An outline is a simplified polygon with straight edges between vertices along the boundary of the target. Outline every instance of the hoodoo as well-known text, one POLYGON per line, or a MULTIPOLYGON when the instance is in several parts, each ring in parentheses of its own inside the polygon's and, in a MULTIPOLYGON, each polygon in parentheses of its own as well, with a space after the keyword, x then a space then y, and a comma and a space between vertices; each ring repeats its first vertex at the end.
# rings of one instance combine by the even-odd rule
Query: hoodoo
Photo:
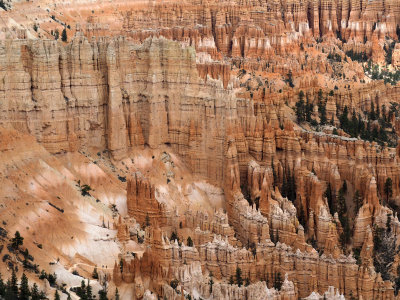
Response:
POLYGON ((193 0, 37 1, 0 0, 0 299, 222 299, 226 300, 365 299, 399 299, 400 277, 400 1, 396 0, 193 0))

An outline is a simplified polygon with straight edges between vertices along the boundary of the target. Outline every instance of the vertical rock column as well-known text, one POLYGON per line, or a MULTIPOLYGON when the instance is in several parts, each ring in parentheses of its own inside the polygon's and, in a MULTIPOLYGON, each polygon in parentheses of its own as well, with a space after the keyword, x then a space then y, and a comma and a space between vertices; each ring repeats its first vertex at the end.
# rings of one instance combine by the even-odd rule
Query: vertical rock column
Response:
POLYGON ((122 105, 122 95, 116 61, 116 56, 114 43, 111 43, 108 48, 107 53, 108 78, 109 92, 107 119, 107 128, 108 148, 115 159, 120 159, 125 153, 127 149, 126 146, 127 139, 126 134, 126 123, 125 123, 122 105))

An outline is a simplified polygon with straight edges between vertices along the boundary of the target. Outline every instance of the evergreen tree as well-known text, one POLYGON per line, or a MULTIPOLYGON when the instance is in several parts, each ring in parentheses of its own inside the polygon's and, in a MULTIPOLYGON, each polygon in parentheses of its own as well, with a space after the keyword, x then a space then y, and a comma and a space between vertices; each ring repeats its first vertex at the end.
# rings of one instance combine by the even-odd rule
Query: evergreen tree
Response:
POLYGON ((237 283, 240 288, 242 284, 243 284, 242 273, 241 269, 238 266, 236 269, 236 283, 237 283))
POLYGON ((54 33, 55 40, 58 40, 59 38, 59 32, 57 28, 54 33))
POLYGON ((18 296, 19 291, 18 286, 18 282, 16 274, 14 269, 12 270, 11 283, 11 288, 14 295, 18 296))
POLYGON ((18 294, 15 294, 14 290, 13 289, 11 279, 8 279, 6 284, 5 295, 5 299, 8 300, 14 300, 18 298, 18 294))
POLYGON ((299 93, 299 100, 296 104, 296 115, 298 123, 301 123, 305 121, 306 113, 306 109, 304 101, 304 92, 301 90, 299 93))
POLYGON ((150 224, 150 219, 148 214, 146 214, 145 223, 146 227, 148 227, 152 224, 150 224))
POLYGON ((20 289, 19 296, 19 300, 29 300, 30 292, 29 288, 28 279, 24 272, 21 278, 20 289))
POLYGON ((55 291, 54 300, 60 300, 60 297, 58 293, 58 290, 55 291))
POLYGON ((64 29, 63 29, 61 38, 63 42, 67 42, 67 38, 68 40, 67 36, 67 32, 65 26, 64 29))
POLYGON ((355 215, 357 214, 359 210, 362 205, 362 198, 361 198, 359 190, 356 190, 353 197, 353 202, 355 205, 354 211, 355 215))
POLYGON ((245 279, 245 285, 246 287, 250 285, 250 281, 248 277, 245 279))
POLYGON ((31 290, 31 300, 37 300, 41 299, 40 296, 37 284, 35 283, 34 283, 31 290))
POLYGON ((176 240, 178 240, 179 243, 179 238, 175 230, 173 232, 172 230, 170 241, 172 242, 176 240))
POLYGON ((94 279, 98 279, 99 277, 97 270, 97 269, 96 265, 95 267, 92 274, 92 278, 94 279))
POLYGON ((392 188, 392 180, 389 176, 385 181, 384 190, 386 196, 386 200, 387 204, 389 203, 389 199, 392 195, 393 191, 392 188))
POLYGON ((350 131, 349 130, 348 110, 347 105, 346 104, 346 106, 344 108, 342 113, 339 119, 340 125, 341 128, 346 132, 350 131))
POLYGON ((365 127, 364 123, 360 114, 358 114, 358 119, 357 130, 358 134, 360 134, 362 136, 364 132, 365 128, 365 127))
POLYGON ((348 182, 344 181, 342 187, 341 186, 343 193, 347 193, 347 183, 348 182))
POLYGON ((190 236, 187 238, 187 246, 192 247, 193 247, 193 242, 190 236))
POLYGON ((93 298, 92 291, 92 286, 91 288, 89 278, 87 284, 86 289, 86 293, 87 299, 91 299, 93 298))
POLYGON ((318 108, 320 120, 320 124, 323 125, 324 125, 327 123, 326 108, 326 101, 325 103, 322 99, 322 91, 321 89, 318 95, 318 108))
POLYGON ((287 194, 288 186, 285 171, 283 175, 283 180, 282 184, 281 193, 282 197, 287 197, 287 194))
POLYGON ((6 293, 6 286, 2 278, 1 274, 0 273, 0 298, 4 298, 4 297, 6 293))
POLYGON ((118 288, 116 288, 115 291, 115 298, 114 296, 115 300, 119 300, 120 298, 118 290, 118 288))
POLYGON ((275 188, 277 185, 277 181, 278 181, 276 172, 275 171, 274 165, 274 161, 272 157, 271 165, 273 177, 273 187, 275 188))
POLYGON ((86 285, 84 280, 81 281, 81 286, 77 288, 77 289, 76 293, 78 297, 80 297, 81 300, 88 300, 86 289, 86 285))
POLYGON ((305 110, 306 111, 305 113, 305 117, 307 122, 311 122, 311 118, 313 107, 312 103, 309 102, 308 95, 307 98, 305 110))
POLYGON ((232 275, 231 275, 229 280, 229 284, 232 285, 234 284, 234 280, 232 275))
POLYGON ((302 228, 307 228, 305 227, 306 219, 304 209, 302 204, 300 200, 300 206, 299 219, 299 223, 304 227, 302 228))
POLYGON ((398 38, 399 42, 400 40, 400 27, 398 24, 396 27, 396 31, 398 38))
POLYGON ((18 247, 23 245, 23 242, 24 238, 20 235, 19 231, 16 231, 15 234, 14 238, 11 239, 11 244, 14 249, 19 249, 17 248, 20 248, 18 247))
POLYGON ((369 118, 372 120, 376 120, 376 116, 375 112, 374 103, 375 102, 371 101, 370 111, 369 114, 369 118))
POLYGON ((212 279, 213 275, 211 271, 209 274, 210 279, 209 280, 209 292, 211 295, 213 287, 214 283, 213 278, 212 279))
POLYGON ((288 79, 287 81, 290 87, 293 88, 294 86, 292 74, 292 72, 290 69, 288 75, 288 79))
POLYGON ((380 109, 379 105, 377 105, 376 112, 376 119, 379 119, 380 117, 380 109))
POLYGON ((322 89, 319 89, 318 94, 318 100, 320 103, 323 99, 323 93, 322 89))
POLYGON ((391 230, 391 214, 387 214, 387 219, 386 224, 387 232, 389 233, 391 230))
POLYGON ((275 272, 274 281, 274 287, 276 290, 280 290, 283 283, 281 273, 279 272, 276 274, 275 272))
POLYGON ((99 289, 98 295, 99 293, 99 300, 108 300, 107 293, 107 284, 106 281, 103 285, 103 287, 100 291, 99 289))

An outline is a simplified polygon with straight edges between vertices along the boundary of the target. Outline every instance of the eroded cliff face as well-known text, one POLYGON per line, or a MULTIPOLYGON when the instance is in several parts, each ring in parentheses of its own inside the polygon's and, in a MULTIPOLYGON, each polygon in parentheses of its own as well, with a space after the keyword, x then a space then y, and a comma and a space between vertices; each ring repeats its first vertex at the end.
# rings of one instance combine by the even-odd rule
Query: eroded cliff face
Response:
MULTIPOLYGON (((178 279, 184 293, 198 293, 204 297, 239 299, 245 295, 253 299, 261 297, 280 299, 294 299, 307 296, 314 292, 324 293, 331 285, 344 295, 378 299, 394 298, 393 287, 375 272, 371 258, 371 229, 374 225, 387 226, 396 236, 400 229, 400 224, 390 209, 381 205, 378 197, 384 198, 386 177, 391 177, 393 184, 392 195, 397 198, 400 172, 397 151, 359 140, 304 130, 295 124, 279 102, 263 102, 242 98, 236 80, 216 80, 203 73, 197 62, 194 49, 163 38, 149 38, 142 44, 136 44, 122 37, 89 40, 79 32, 66 47, 54 41, 31 40, 9 41, 2 42, 1 126, 32 135, 50 154, 61 156, 66 163, 70 153, 101 153, 109 150, 110 166, 102 166, 106 173, 126 184, 126 202, 116 210, 110 202, 115 233, 121 252, 111 274, 107 267, 101 270, 128 296, 141 297, 149 290, 168 297, 180 297, 167 285, 174 279, 178 279), (344 180, 352 191, 360 190, 361 206, 354 214, 352 247, 362 248, 360 266, 339 240, 344 230, 337 214, 333 214, 325 192, 328 184, 333 194, 338 195, 344 180), (206 179, 223 190, 223 202, 217 203, 212 188, 192 183, 198 178, 206 179), (246 287, 227 285, 228 280, 237 276, 237 268, 250 285, 246 287), (280 292, 260 286, 260 280, 266 280, 268 288, 280 286, 280 292), (216 282, 214 288, 209 290, 209 272, 216 282), (292 194, 288 190, 288 181, 296 187, 292 194), (172 232, 180 242, 169 240, 172 232), (394 216, 388 224, 388 215, 394 216), (190 238, 193 244, 185 246, 190 238)), ((334 105, 341 105, 338 97, 334 105)))
POLYGON ((75 1, 69 6, 57 3, 38 17, 36 30, 21 30, 32 25, 32 14, 19 15, 33 3, 12 3, 11 9, 4 14, 9 24, 18 21, 18 28, 7 27, 0 45, 0 166, 3 184, 1 214, 6 232, 0 239, 1 245, 7 245, 16 229, 26 236, 24 247, 16 251, 9 247, 0 269, 7 273, 5 267, 23 270, 49 294, 55 292, 33 274, 20 259, 26 248, 37 257, 37 268, 57 273, 59 286, 78 287, 82 277, 90 277, 95 266, 101 276, 94 283, 95 293, 107 282, 110 298, 117 286, 123 299, 180 299, 185 296, 220 299, 310 299, 329 298, 395 299, 397 274, 400 225, 397 214, 400 191, 400 147, 395 148, 400 128, 399 114, 400 94, 397 75, 400 7, 398 1, 200 1, 139 1, 87 4, 75 1), (66 29, 68 42, 25 37, 53 37, 51 30, 75 23, 66 29), (389 262, 384 256, 392 252, 389 262))
POLYGON ((163 144, 170 144, 173 150, 185 158, 196 173, 206 176, 213 180, 222 180, 223 174, 221 169, 224 159, 224 147, 228 129, 237 125, 237 112, 232 87, 224 88, 220 81, 209 80, 205 82, 198 77, 194 50, 164 39, 150 39, 140 46, 121 38, 117 38, 110 40, 102 39, 90 42, 79 33, 66 48, 53 41, 24 41, 2 42, 2 75, 4 79, 1 86, 2 102, 2 125, 19 129, 34 135, 42 145, 52 152, 71 151, 85 147, 96 147, 100 149, 108 148, 116 159, 123 158, 129 148, 144 145, 155 148, 163 144))

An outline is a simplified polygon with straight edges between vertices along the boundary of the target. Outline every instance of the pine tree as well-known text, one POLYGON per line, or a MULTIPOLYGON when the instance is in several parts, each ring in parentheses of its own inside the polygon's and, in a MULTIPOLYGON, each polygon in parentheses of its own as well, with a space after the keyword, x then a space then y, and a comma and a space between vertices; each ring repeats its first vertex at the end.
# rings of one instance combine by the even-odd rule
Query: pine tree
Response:
POLYGON ((65 26, 64 29, 63 29, 61 38, 63 42, 67 42, 67 38, 68 40, 67 36, 67 32, 65 26))
POLYGON ((18 294, 15 294, 13 289, 11 279, 8 279, 6 284, 5 297, 6 300, 14 300, 18 298, 18 294))
POLYGON ((248 277, 245 279, 245 285, 246 287, 250 285, 250 281, 248 277))
POLYGON ((232 275, 231 275, 229 280, 229 284, 232 285, 234 284, 234 280, 232 275))
POLYGON ((97 267, 95 267, 92 274, 92 278, 94 279, 98 279, 99 277, 97 270, 97 267))
POLYGON ((29 300, 30 292, 29 288, 28 279, 24 272, 21 278, 20 289, 19 296, 19 300, 29 300))
POLYGON ((40 300, 40 296, 37 284, 35 283, 34 283, 31 290, 31 300, 40 300))
POLYGON ((305 120, 306 116, 306 107, 304 101, 304 92, 301 90, 299 93, 299 100, 300 101, 296 102, 296 114, 298 123, 302 123, 305 120))
POLYGON ((305 118, 307 122, 311 122, 311 118, 313 106, 312 103, 309 102, 308 95, 307 98, 305 109, 305 118))
POLYGON ((242 274, 242 272, 241 270, 238 266, 236 269, 236 283, 237 283, 240 288, 243 283, 242 274))
POLYGON ((211 271, 209 274, 210 279, 209 280, 209 287, 210 285, 209 290, 210 295, 212 292, 214 282, 212 276, 213 278, 213 275, 211 271))
POLYGON ((16 231, 15 234, 14 238, 11 239, 11 244, 14 249, 19 249, 17 248, 20 248, 18 247, 23 245, 23 242, 24 238, 20 235, 19 231, 16 231))
POLYGON ((374 103, 375 102, 371 101, 371 105, 369 114, 369 118, 372 120, 375 120, 376 118, 376 116, 374 107, 374 103))
POLYGON ((350 131, 349 130, 348 110, 347 105, 346 104, 343 110, 343 112, 340 117, 339 120, 341 128, 346 132, 350 131))
POLYGON ((318 100, 320 103, 323 99, 323 93, 322 89, 319 89, 318 94, 318 100))
POLYGON ((193 242, 190 236, 187 238, 187 246, 192 247, 193 247, 193 242))
POLYGON ((293 71, 289 70, 288 77, 288 82, 290 87, 293 88, 294 86, 292 74, 292 72, 293 71))
POLYGON ((0 298, 4 297, 6 292, 6 285, 5 285, 1 275, 0 273, 0 298))
POLYGON ((55 291, 54 300, 60 300, 60 297, 58 293, 58 290, 55 291))
POLYGON ((376 112, 376 119, 379 119, 380 117, 380 109, 379 105, 377 105, 376 112))
POLYGON ((398 38, 399 42, 400 40, 400 27, 398 24, 396 27, 396 31, 398 38))
POLYGON ((119 300, 120 298, 118 290, 118 288, 116 288, 115 291, 115 300, 119 300))
POLYGON ((387 204, 389 203, 389 199, 392 195, 393 191, 392 188, 392 180, 389 176, 385 181, 384 190, 386 196, 386 200, 387 204))
POLYGON ((386 224, 387 232, 389 233, 391 230, 391 214, 387 214, 387 219, 386 224))
POLYGON ((17 277, 15 272, 13 268, 12 272, 11 281, 11 287, 13 294, 18 296, 19 289, 18 288, 17 277))
POLYGON ((277 175, 275 171, 274 165, 274 161, 272 157, 271 165, 273 177, 273 187, 275 188, 277 185, 277 175))
POLYGON ((285 171, 283 175, 283 180, 282 184, 281 193, 282 197, 287 197, 287 194, 288 186, 285 171))
POLYGON ((326 102, 323 102, 322 97, 322 90, 320 90, 321 94, 318 95, 319 100, 318 101, 318 108, 320 119, 320 123, 321 125, 325 125, 327 123, 326 108, 326 102))
POLYGON ((77 291, 76 293, 78 297, 80 297, 81 300, 88 300, 87 295, 86 289, 86 285, 84 281, 84 280, 81 281, 81 285, 78 289, 77 287, 77 291))
POLYGON ((55 40, 58 40, 59 38, 59 32, 57 28, 54 33, 55 40))
POLYGON ((171 233, 171 236, 170 241, 172 242, 176 240, 178 240, 179 243, 179 238, 175 230, 171 233))
POLYGON ((103 287, 100 291, 99 289, 98 295, 99 293, 99 300, 108 300, 107 293, 107 284, 106 281, 103 285, 103 287))
POLYGON ((90 286, 90 282, 88 278, 88 280, 86 290, 86 295, 87 299, 91 299, 93 298, 92 291, 92 287, 90 286))
POLYGON ((276 274, 275 272, 274 281, 274 287, 276 290, 280 290, 283 282, 282 279, 281 273, 279 272, 276 274))

